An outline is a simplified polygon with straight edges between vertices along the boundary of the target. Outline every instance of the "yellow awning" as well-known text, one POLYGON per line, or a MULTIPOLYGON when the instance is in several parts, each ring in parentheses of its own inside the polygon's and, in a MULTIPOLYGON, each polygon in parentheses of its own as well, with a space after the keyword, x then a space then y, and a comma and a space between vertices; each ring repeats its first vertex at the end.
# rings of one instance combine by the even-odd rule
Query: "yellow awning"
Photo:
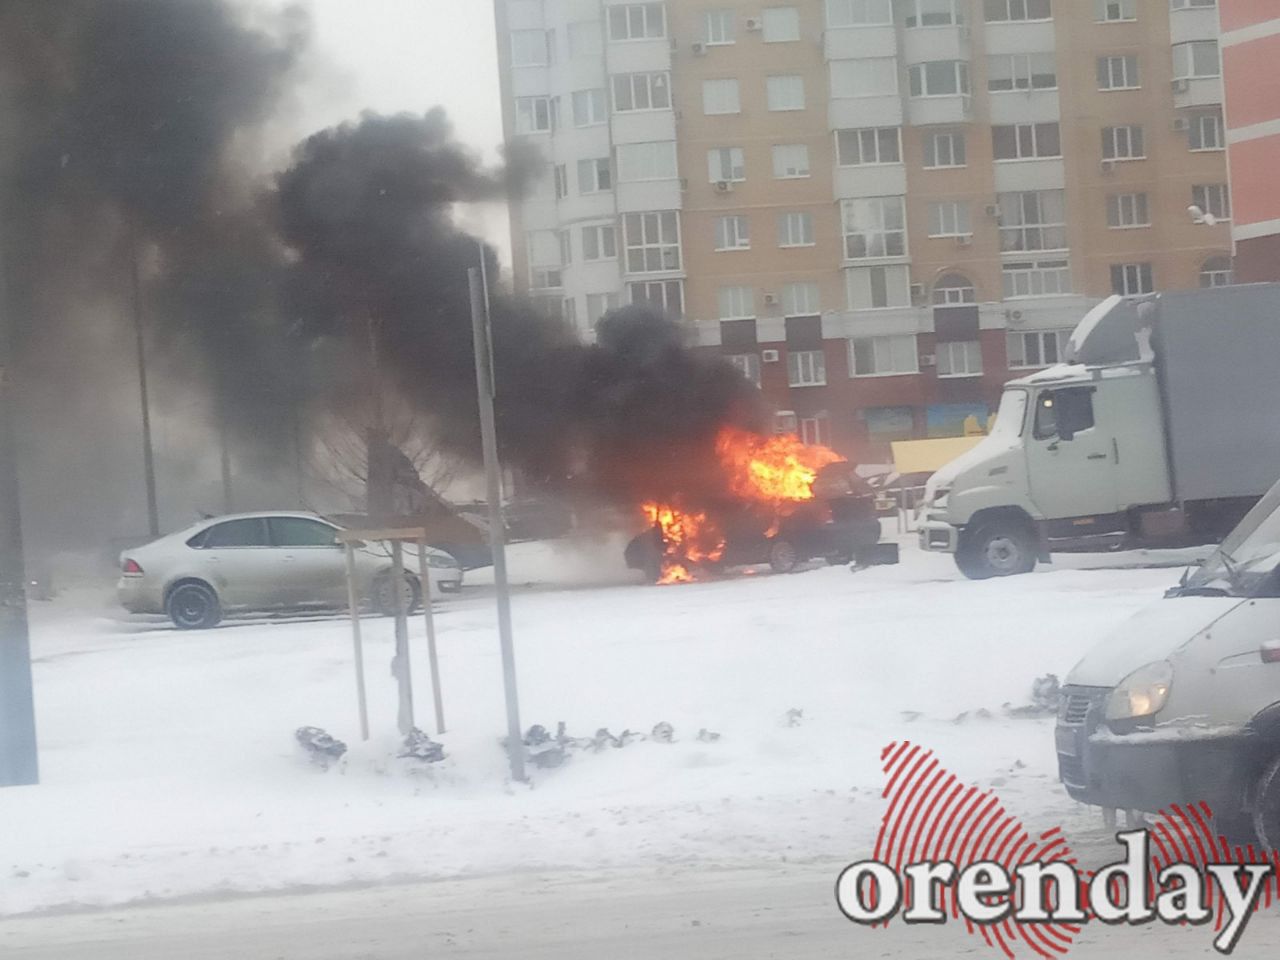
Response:
POLYGON ((895 469, 899 474, 932 473, 975 446, 984 438, 980 435, 976 436, 953 437, 905 441, 895 441, 891 443, 895 469))

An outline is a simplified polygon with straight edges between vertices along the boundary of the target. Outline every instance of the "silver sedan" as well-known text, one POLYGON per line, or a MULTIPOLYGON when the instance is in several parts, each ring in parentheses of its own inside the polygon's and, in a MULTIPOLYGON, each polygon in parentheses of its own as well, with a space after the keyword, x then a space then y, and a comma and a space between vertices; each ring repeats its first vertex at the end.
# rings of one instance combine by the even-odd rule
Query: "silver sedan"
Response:
MULTIPOLYGON (((121 576, 116 589, 121 603, 131 613, 166 614, 179 629, 196 629, 216 626, 226 611, 341 608, 348 603, 345 551, 336 538, 341 528, 312 513, 246 513, 213 518, 121 554, 121 576)), ((365 545, 355 551, 358 598, 382 613, 392 613, 395 603, 389 550, 365 545)), ((428 548, 427 558, 432 596, 459 591, 463 572, 457 560, 445 552, 428 548)), ((408 548, 404 583, 401 589, 410 611, 420 603, 421 587, 416 571, 416 548, 408 548)))

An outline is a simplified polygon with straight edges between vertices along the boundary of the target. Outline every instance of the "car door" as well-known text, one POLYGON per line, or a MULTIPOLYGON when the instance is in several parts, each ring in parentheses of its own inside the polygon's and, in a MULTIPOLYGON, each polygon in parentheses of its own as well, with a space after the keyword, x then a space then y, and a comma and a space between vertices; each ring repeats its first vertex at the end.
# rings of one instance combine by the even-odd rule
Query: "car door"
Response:
POLYGON ((220 522, 205 530, 193 544, 198 551, 197 564, 201 575, 214 586, 224 607, 260 608, 272 605, 272 584, 278 564, 271 548, 266 520, 260 517, 232 519, 220 522))
POLYGON ((277 578, 283 603, 293 606, 340 606, 346 601, 345 568, 345 553, 337 538, 338 530, 330 524, 306 517, 276 516, 268 519, 273 550, 278 560, 277 578))
POLYGON ((1032 500, 1045 519, 1089 518, 1114 514, 1118 510, 1113 437, 1104 423, 1097 421, 1094 410, 1095 386, 1070 386, 1041 390, 1036 396, 1032 430, 1027 446, 1028 465, 1032 500))

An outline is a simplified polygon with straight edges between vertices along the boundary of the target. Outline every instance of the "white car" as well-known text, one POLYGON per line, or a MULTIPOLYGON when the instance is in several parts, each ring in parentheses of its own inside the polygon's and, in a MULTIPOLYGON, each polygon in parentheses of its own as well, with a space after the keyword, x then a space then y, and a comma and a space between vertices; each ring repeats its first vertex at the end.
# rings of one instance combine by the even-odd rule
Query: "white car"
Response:
MULTIPOLYGON (((337 537, 340 527, 312 513, 261 512, 211 518, 121 555, 121 576, 116 589, 121 603, 129 612, 167 615, 181 630, 214 627, 228 610, 254 611, 315 608, 341 608, 348 604, 345 551, 337 537)), ((358 597, 383 613, 393 613, 395 598, 391 588, 390 548, 364 545, 355 551, 358 597)), ((432 596, 460 591, 463 570, 457 560, 443 551, 427 548, 432 596)), ((410 611, 419 605, 421 596, 416 546, 405 545, 405 595, 410 611)))

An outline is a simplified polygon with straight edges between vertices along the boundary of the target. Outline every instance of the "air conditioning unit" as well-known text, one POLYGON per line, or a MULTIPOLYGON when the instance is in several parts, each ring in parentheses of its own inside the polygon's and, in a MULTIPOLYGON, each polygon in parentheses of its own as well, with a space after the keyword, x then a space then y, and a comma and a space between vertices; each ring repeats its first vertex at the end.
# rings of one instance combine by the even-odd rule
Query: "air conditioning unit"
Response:
POLYGON ((707 51, 707 47, 705 43, 700 41, 692 43, 692 51, 695 56, 704 56, 707 51))
POLYGON ((776 294, 766 292, 763 296, 765 305, 770 306, 775 306, 778 302, 778 298, 776 294))
POLYGON ((1004 313, 1006 321, 1012 324, 1020 324, 1023 319, 1023 312, 1020 310, 1005 310, 1004 313))
POLYGON ((745 29, 749 32, 760 32, 763 28, 763 24, 761 19, 757 18, 748 18, 745 22, 745 29))
POLYGON ((1190 119, 1186 117, 1176 117, 1172 123, 1172 128, 1175 133, 1185 133, 1190 131, 1191 125, 1190 119))
POLYGON ((911 302, 916 305, 923 304, 925 297, 925 286, 921 283, 911 283, 909 289, 911 302))
POLYGON ((993 218, 999 218, 1000 214, 1000 208, 998 204, 987 204, 984 209, 987 216, 993 218))
POLYGON ((1190 88, 1190 79, 1176 79, 1172 81, 1172 92, 1175 94, 1181 94, 1189 92, 1190 88))
POLYGON ((715 188, 718 193, 729 193, 733 191, 733 184, 729 181, 722 180, 715 183, 715 188))
POLYGON ((957 247, 970 247, 973 243, 973 236, 970 234, 966 234, 955 237, 957 247))
POLYGON ((762 362, 767 363, 775 363, 780 361, 780 352, 776 349, 765 349, 761 351, 762 362))
POLYGON ((921 367, 929 367, 936 366, 936 354, 921 354, 919 357, 919 362, 921 367))
POLYGON ((1102 160, 1100 164, 1100 169, 1103 175, 1110 175, 1114 173, 1116 164, 1115 160, 1102 160))

